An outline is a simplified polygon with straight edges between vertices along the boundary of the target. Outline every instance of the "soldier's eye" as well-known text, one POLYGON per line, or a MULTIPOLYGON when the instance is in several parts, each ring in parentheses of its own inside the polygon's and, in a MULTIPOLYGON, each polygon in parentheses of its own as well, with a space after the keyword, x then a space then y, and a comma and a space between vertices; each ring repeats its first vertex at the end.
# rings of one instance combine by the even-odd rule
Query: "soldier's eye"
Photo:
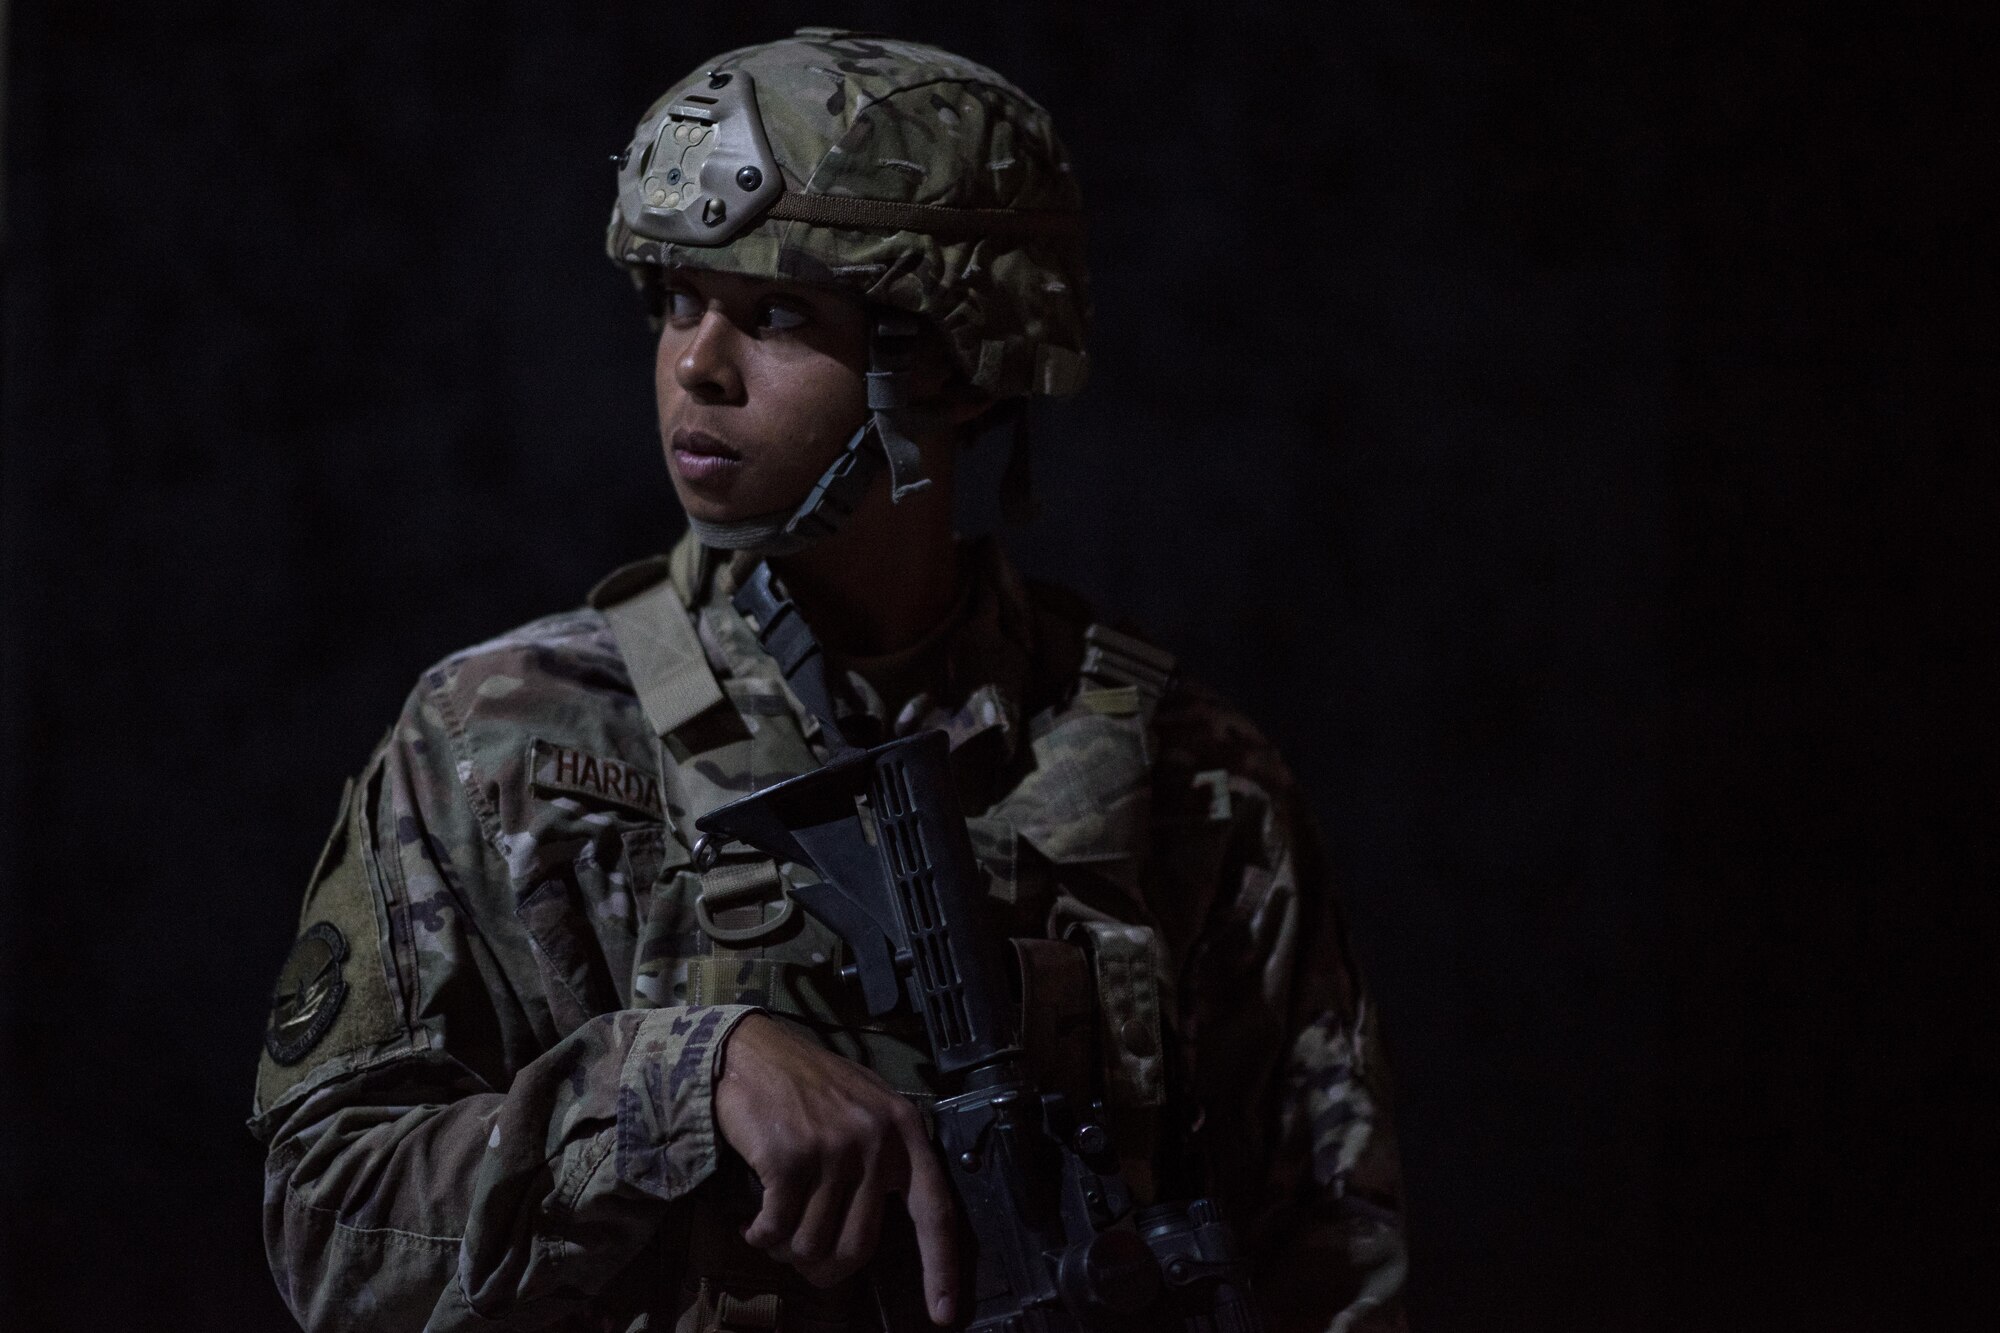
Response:
POLYGON ((767 300, 759 307, 758 328, 781 331, 797 328, 808 322, 810 313, 800 304, 778 300, 767 300))
POLYGON ((666 292, 665 311, 668 318, 676 323, 696 321, 701 317, 704 307, 699 297, 691 291, 684 288, 668 288, 666 292))

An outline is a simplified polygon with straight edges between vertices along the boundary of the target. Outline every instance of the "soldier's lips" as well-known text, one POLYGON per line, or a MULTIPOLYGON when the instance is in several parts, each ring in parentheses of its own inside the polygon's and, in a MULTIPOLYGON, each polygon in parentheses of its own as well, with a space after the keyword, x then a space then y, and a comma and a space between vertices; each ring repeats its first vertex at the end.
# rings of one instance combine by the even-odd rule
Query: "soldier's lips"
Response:
POLYGON ((731 480, 740 472, 743 464, 740 452, 705 432, 683 429, 673 434, 670 455, 674 470, 682 480, 694 485, 719 483, 731 480))

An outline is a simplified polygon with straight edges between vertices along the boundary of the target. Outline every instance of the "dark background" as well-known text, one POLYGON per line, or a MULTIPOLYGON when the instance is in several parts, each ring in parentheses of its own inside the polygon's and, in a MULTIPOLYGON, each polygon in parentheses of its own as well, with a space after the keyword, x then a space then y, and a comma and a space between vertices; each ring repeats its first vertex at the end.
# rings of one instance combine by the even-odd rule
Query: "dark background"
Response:
POLYGON ((579 597, 602 571, 669 544, 680 524, 651 431, 648 344, 633 295, 599 253, 615 148, 665 84, 722 47, 839 19, 937 41, 995 65, 1052 107, 1091 199, 1098 327, 1093 387, 1039 418, 1043 518, 1009 540, 1018 560, 1142 621, 1282 739, 1324 822, 1397 1069, 1422 1330, 1878 1329, 1985 1310, 1999 1249, 1985 1072, 1993 1060, 1993 759, 1983 727, 1995 609, 1973 551, 1992 523, 1991 266, 1979 149, 1994 142, 1972 24, 1902 9, 1857 30, 1610 6, 1606 15, 1377 0, 1332 6, 814 5, 235 3, 13 0, 9 40, 0 481, 0 1108, 0 1320, 15 1328, 285 1327, 258 1241, 258 1151, 242 1128, 268 991, 337 793, 430 660, 579 597))

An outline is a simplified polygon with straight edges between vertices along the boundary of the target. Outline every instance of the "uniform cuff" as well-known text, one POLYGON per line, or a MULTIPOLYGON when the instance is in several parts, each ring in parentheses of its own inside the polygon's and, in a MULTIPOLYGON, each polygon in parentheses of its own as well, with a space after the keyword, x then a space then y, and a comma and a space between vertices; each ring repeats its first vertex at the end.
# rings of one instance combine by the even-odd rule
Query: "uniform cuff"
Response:
POLYGON ((633 1191, 662 1200, 676 1199, 702 1182, 715 1168, 718 1144, 713 1101, 723 1043, 736 1024, 759 1008, 743 1004, 667 1008, 648 1012, 621 1067, 616 1118, 615 1173, 620 1182, 633 1191))

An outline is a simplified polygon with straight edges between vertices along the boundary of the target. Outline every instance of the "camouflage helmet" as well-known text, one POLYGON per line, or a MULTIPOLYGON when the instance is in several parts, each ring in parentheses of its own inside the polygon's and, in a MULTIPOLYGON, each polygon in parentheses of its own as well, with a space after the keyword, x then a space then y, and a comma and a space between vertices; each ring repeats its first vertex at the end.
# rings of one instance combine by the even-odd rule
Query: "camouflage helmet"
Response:
POLYGON ((791 38, 729 52, 688 75, 650 108, 619 161, 619 194, 607 235, 607 253, 646 288, 664 268, 680 266, 849 290, 874 306, 921 317, 941 333, 970 382, 994 398, 1075 393, 1085 383, 1088 303, 1080 198, 1068 158, 1045 109, 994 72, 936 47, 836 29, 804 28, 791 38))

